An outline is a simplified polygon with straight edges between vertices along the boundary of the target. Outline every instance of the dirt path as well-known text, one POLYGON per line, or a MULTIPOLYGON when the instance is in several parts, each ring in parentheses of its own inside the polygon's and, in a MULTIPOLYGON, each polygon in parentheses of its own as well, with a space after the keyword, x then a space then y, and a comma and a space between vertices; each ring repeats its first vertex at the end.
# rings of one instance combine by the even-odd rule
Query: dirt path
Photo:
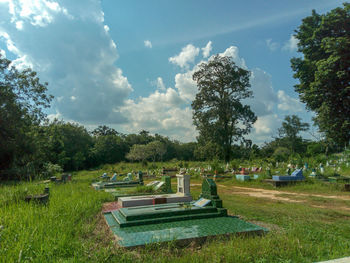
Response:
MULTIPOLYGON (((346 206, 341 206, 332 204, 326 205, 313 204, 306 198, 311 197, 315 197, 335 200, 350 201, 350 196, 340 196, 330 195, 312 194, 302 193, 290 192, 275 190, 270 190, 258 188, 243 187, 237 186, 229 186, 218 184, 218 187, 226 188, 225 189, 226 192, 237 195, 247 195, 251 197, 271 199, 271 200, 282 201, 293 203, 303 203, 316 208, 332 209, 335 210, 350 211, 350 207, 346 206), (297 197, 299 199, 293 199, 293 196, 297 197), (288 196, 282 196, 284 195, 290 195, 288 196), (306 199, 302 199, 303 196, 306 199)), ((191 184, 191 186, 199 186, 202 184, 191 184)))
POLYGON ((251 196, 260 197, 265 197, 278 200, 282 200, 281 197, 275 196, 278 195, 292 195, 301 197, 305 196, 306 197, 316 197, 332 199, 348 201, 350 201, 350 196, 337 196, 331 195, 311 194, 299 193, 274 190, 269 190, 257 188, 253 188, 234 186, 230 186, 230 187, 223 185, 218 185, 219 187, 230 188, 231 188, 239 191, 235 191, 232 193, 238 193, 247 194, 251 196))
POLYGON ((329 209, 344 211, 350 211, 350 207, 346 206, 341 206, 332 204, 324 205, 312 204, 309 200, 303 199, 294 199, 291 197, 279 196, 282 195, 288 195, 298 197, 315 197, 329 199, 337 200, 350 201, 350 196, 336 196, 332 195, 310 194, 300 193, 280 191, 276 190, 269 190, 256 188, 252 188, 235 186, 230 186, 230 187, 223 185, 219 185, 217 186, 222 187, 227 190, 232 189, 232 194, 243 195, 247 195, 253 197, 261 198, 265 198, 275 200, 296 203, 304 203, 312 207, 318 208, 329 209))

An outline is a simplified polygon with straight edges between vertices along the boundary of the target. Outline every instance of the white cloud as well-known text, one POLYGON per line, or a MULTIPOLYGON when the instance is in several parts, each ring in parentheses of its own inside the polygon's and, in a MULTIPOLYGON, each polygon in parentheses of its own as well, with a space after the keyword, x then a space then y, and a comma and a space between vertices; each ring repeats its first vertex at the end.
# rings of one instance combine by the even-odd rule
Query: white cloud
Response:
POLYGON ((14 24, 16 24, 16 28, 19 30, 22 30, 23 28, 23 21, 18 21, 14 24))
POLYGON ((303 106, 301 102, 297 99, 291 97, 286 94, 285 91, 281 90, 280 89, 277 93, 277 94, 279 101, 278 105, 278 109, 285 111, 295 112, 299 112, 303 110, 303 106))
POLYGON ((299 41, 298 40, 298 39, 293 36, 295 35, 291 35, 289 40, 285 43, 282 49, 288 51, 293 52, 297 50, 298 46, 297 46, 299 41))
MULTIPOLYGON (((238 47, 234 46, 230 46, 230 47, 226 49, 223 53, 219 53, 220 56, 227 56, 232 57, 233 60, 237 66, 242 68, 247 69, 247 67, 244 59, 239 57, 239 51, 238 47)), ((213 56, 210 58, 211 59, 213 56)))
POLYGON ((61 13, 69 17, 72 17, 68 13, 67 9, 60 6, 57 2, 53 1, 42 0, 30 1, 21 0, 17 1, 8 1, 9 8, 9 12, 11 15, 11 22, 16 24, 18 29, 22 29, 23 25, 23 21, 29 21, 31 25, 36 26, 44 27, 53 22, 54 19, 57 14, 61 13))
POLYGON ((0 55, 2 58, 6 58, 6 54, 5 50, 0 49, 0 55))
POLYGON ((127 100, 126 105, 120 110, 124 115, 129 116, 130 122, 121 126, 127 132, 138 132, 143 129, 150 131, 152 133, 160 133, 182 141, 192 141, 195 139, 196 133, 195 129, 192 124, 192 112, 190 107, 181 107, 185 103, 177 91, 169 87, 164 93, 157 90, 147 97, 141 97, 136 100, 127 100))
POLYGON ((173 63, 173 64, 177 65, 182 68, 187 68, 189 67, 189 63, 194 63, 195 57, 198 56, 200 50, 199 48, 192 45, 193 44, 189 44, 183 48, 181 52, 177 55, 169 58, 169 62, 173 63))
POLYGON ((280 125, 276 125, 276 120, 278 120, 278 118, 277 114, 273 114, 266 116, 258 117, 257 121, 255 122, 253 126, 255 130, 256 134, 263 135, 269 135, 280 125))
POLYGON ((212 43, 210 40, 205 47, 201 48, 204 59, 205 58, 209 57, 210 53, 212 49, 212 43))
POLYGON ((152 44, 150 40, 145 40, 144 42, 144 46, 148 48, 152 48, 152 44))
POLYGON ((251 133, 246 137, 250 139, 256 144, 261 145, 265 142, 273 140, 273 136, 276 136, 277 132, 277 130, 281 125, 281 120, 277 114, 269 114, 271 115, 262 116, 258 117, 257 121, 253 124, 253 128, 251 133))
POLYGON ((48 93, 58 97, 52 104, 53 110, 58 112, 67 120, 74 120, 86 124, 117 124, 128 120, 119 111, 132 89, 127 78, 123 75, 122 70, 114 65, 118 57, 116 46, 109 34, 107 28, 103 23, 104 19, 100 1, 90 1, 84 2, 84 9, 81 8, 81 2, 66 0, 58 2, 48 0, 26 1, 19 0, 6 3, 0 5, 0 13, 3 21, 8 22, 0 25, 0 41, 5 42, 9 51, 18 57, 12 62, 20 67, 29 66, 37 71, 42 82, 49 82, 48 93), (23 21, 23 30, 18 31, 18 21, 23 21))
POLYGON ((253 68, 251 72, 250 82, 254 97, 246 100, 258 117, 259 116, 263 116, 267 115, 272 114, 274 105, 277 103, 277 97, 275 92, 272 86, 271 77, 268 73, 258 68, 253 68))
POLYGON ((163 91, 167 89, 166 88, 162 78, 160 77, 158 77, 156 81, 156 87, 159 89, 163 91))
POLYGON ((194 72, 194 70, 190 70, 184 73, 179 73, 175 75, 175 87, 178 91, 181 97, 189 102, 190 102, 194 99, 198 89, 195 81, 193 81, 192 76, 194 72))
POLYGON ((279 43, 271 41, 273 40, 271 39, 266 39, 265 41, 268 48, 272 51, 274 51, 278 49, 279 47, 279 43))

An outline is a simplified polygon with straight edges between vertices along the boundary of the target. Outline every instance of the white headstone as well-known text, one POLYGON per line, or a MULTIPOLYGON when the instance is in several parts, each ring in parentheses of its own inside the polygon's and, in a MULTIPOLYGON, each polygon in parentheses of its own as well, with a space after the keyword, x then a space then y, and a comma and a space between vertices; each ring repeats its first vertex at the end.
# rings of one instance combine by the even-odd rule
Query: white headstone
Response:
POLYGON ((177 179, 177 194, 179 194, 185 196, 190 196, 190 175, 188 174, 178 174, 176 175, 177 179))

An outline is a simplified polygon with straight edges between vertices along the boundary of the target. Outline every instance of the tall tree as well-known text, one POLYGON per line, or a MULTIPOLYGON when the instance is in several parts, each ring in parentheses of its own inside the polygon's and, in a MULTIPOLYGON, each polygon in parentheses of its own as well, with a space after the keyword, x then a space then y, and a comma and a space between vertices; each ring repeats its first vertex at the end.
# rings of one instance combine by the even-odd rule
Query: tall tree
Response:
POLYGON ((66 170, 77 170, 86 167, 87 160, 89 155, 89 151, 93 145, 93 139, 85 128, 85 127, 77 124, 71 123, 66 123, 62 121, 55 120, 46 127, 46 135, 48 139, 49 159, 51 163, 58 164, 66 170))
MULTIPOLYGON (((31 157, 35 151, 35 143, 33 145, 32 134, 35 133, 34 129, 45 119, 45 115, 42 109, 49 107, 52 96, 46 95, 47 87, 47 83, 42 84, 34 71, 27 69, 20 71, 11 66, 11 62, 0 55, 0 172, 12 168, 18 168, 30 165, 31 157)), ((20 176, 22 172, 17 169, 17 175, 20 176)), ((27 173, 24 168, 23 173, 27 173)))
POLYGON ((350 3, 344 3, 344 7, 334 9, 327 13, 322 15, 318 14, 313 10, 312 15, 303 19, 302 23, 296 31, 295 38, 299 41, 298 46, 298 51, 303 53, 303 57, 299 58, 292 58, 291 63, 292 68, 295 72, 294 77, 299 79, 300 83, 295 85, 295 89, 299 94, 301 101, 306 103, 307 108, 315 112, 316 116, 314 120, 321 132, 341 145, 348 143, 350 139, 350 34, 350 3))
POLYGON ((161 162, 163 158, 163 157, 166 152, 166 148, 165 144, 159 141, 152 141, 146 145, 147 147, 147 152, 149 152, 151 158, 154 163, 156 160, 158 156, 161 162))
POLYGON ((243 105, 241 101, 252 96, 249 80, 250 72, 237 66, 231 58, 217 55, 206 63, 202 63, 199 68, 193 75, 193 80, 197 81, 198 90, 195 99, 192 103, 194 124, 199 131, 199 135, 204 141, 211 142, 220 146, 223 152, 225 161, 230 161, 232 149, 231 146, 233 142, 244 139, 244 135, 248 134, 253 124, 257 118, 248 105, 243 105))
POLYGON ((101 136, 116 135, 119 133, 116 130, 105 125, 101 125, 99 126, 92 131, 91 134, 97 137, 101 136))
POLYGON ((278 129, 279 135, 282 139, 283 137, 282 144, 284 144, 289 148, 292 153, 294 153, 302 143, 302 137, 298 134, 303 131, 307 131, 309 128, 309 124, 307 123, 303 123, 299 117, 295 115, 290 115, 292 116, 285 116, 285 118, 283 122, 282 123, 282 127, 278 129))

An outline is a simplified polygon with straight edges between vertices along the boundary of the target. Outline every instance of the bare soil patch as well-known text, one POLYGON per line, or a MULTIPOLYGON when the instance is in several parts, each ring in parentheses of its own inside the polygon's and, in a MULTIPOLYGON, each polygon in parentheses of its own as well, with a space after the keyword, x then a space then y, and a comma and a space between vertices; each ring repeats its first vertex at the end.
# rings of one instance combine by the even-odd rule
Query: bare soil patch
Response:
POLYGON ((265 189, 244 187, 236 186, 227 186, 218 184, 219 187, 225 188, 225 192, 238 195, 247 195, 252 197, 269 199, 277 201, 281 201, 293 203, 304 203, 312 207, 319 208, 339 210, 346 211, 350 211, 350 207, 346 206, 341 206, 332 204, 326 205, 316 205, 309 202, 308 197, 315 197, 336 200, 350 201, 350 196, 339 196, 331 195, 311 194, 290 192, 275 190, 269 190, 265 189), (294 195, 297 199, 293 199, 294 195), (301 198, 305 196, 305 199, 301 198))

